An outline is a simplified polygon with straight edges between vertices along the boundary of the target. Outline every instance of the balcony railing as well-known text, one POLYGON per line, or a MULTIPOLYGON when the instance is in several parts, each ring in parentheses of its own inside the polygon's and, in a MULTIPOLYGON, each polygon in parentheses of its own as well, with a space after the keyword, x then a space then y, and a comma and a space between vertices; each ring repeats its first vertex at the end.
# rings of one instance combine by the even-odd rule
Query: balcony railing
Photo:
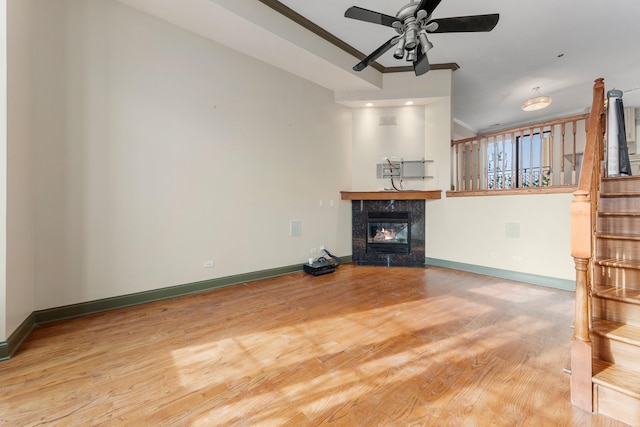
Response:
POLYGON ((489 190, 498 190, 520 188, 543 187, 549 187, 551 180, 551 167, 534 167, 532 168, 525 168, 520 171, 519 177, 517 176, 518 172, 514 170, 506 170, 497 172, 489 171, 487 177, 489 190), (517 182, 521 184, 516 186, 517 182))
POLYGON ((463 193, 477 193, 515 191, 521 189, 546 188, 572 192, 578 184, 580 169, 587 133, 587 125, 589 114, 583 114, 478 136, 452 142, 453 176, 453 191, 463 193))

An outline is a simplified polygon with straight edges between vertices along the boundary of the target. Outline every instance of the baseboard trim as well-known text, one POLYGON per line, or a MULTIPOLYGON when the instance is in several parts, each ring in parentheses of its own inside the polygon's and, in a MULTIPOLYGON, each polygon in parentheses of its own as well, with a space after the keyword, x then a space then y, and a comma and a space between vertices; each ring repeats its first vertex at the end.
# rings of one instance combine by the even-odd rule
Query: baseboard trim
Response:
POLYGON ((427 257, 425 263, 429 265, 481 274, 494 277, 537 285, 570 291, 575 291, 575 281, 519 272, 457 262, 427 257))
MULTIPOLYGON (((15 330, 7 340, 0 342, 0 360, 7 360, 14 354, 33 329, 39 325, 53 322, 147 303, 207 291, 215 289, 284 275, 302 271, 302 264, 288 266, 230 276, 142 292, 91 301, 35 311, 15 330)), ((348 263, 352 261, 351 256, 340 257, 341 262, 348 263)))
POLYGON ((302 265, 296 265, 264 270, 219 278, 158 289, 108 298, 36 311, 36 321, 37 325, 102 312, 187 295, 211 290, 223 287, 240 284, 257 280, 275 277, 295 272, 301 271, 302 265))
POLYGON ((36 326, 35 313, 31 313, 9 337, 6 341, 0 342, 0 361, 9 359, 18 349, 22 343, 36 326))

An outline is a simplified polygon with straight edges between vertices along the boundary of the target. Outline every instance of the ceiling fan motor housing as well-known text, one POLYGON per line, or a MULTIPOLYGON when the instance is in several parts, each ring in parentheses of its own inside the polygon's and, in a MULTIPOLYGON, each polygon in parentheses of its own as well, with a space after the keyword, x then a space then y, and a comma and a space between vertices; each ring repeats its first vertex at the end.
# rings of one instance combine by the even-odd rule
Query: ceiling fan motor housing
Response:
POLYGON ((419 2, 415 1, 417 2, 412 2, 404 6, 400 9, 396 15, 396 18, 401 21, 404 22, 405 19, 410 16, 415 16, 416 8, 418 7, 419 3, 419 2))
MULTIPOLYGON (((395 59, 402 59, 404 55, 403 49, 409 52, 415 50, 418 45, 420 36, 426 36, 421 29, 426 26, 428 19, 426 11, 417 11, 420 2, 416 1, 403 6, 396 15, 398 22, 393 25, 396 30, 402 37, 394 54, 395 59)), ((427 42, 425 42, 422 51, 426 53, 427 42)), ((420 44, 423 44, 420 39, 420 44)))

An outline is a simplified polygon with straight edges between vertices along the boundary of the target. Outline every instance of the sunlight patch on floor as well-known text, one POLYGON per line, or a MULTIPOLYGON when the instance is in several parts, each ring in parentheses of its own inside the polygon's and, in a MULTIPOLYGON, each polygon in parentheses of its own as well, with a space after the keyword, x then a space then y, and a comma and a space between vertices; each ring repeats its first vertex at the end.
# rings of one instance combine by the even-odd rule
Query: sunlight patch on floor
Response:
POLYGON ((488 296, 517 303, 523 303, 530 302, 538 298, 551 297, 557 293, 557 290, 548 289, 539 286, 519 284, 515 284, 512 282, 502 282, 489 285, 485 285, 481 287, 476 287, 468 290, 471 292, 481 295, 488 296), (517 293, 509 290, 515 286, 521 287, 517 293))
MULTIPOLYGON (((358 335, 359 347, 368 346, 375 352, 379 343, 384 343, 396 337, 399 329, 408 334, 419 332, 424 328, 436 329, 438 325, 457 320, 463 313, 426 311, 424 306, 408 302, 381 309, 357 312, 329 319, 325 318, 269 330, 230 337, 191 345, 172 351, 173 363, 181 379, 182 386, 188 388, 200 383, 200 378, 192 378, 193 374, 207 372, 222 381, 241 376, 253 375, 264 367, 277 366, 293 366, 313 358, 323 361, 350 349, 354 330, 358 335)), ((480 315, 491 310, 490 306, 474 304, 473 315, 480 315)), ((445 296, 453 306, 462 305, 466 300, 450 296, 445 296)), ((464 315, 472 314, 467 310, 464 315)))
MULTIPOLYGON (((225 385, 228 390, 249 390, 210 410, 201 420, 201 426, 212 420, 222 423, 232 423, 245 413, 261 414, 254 425, 263 420, 276 423, 278 413, 267 408, 294 407, 311 420, 334 407, 363 398, 377 390, 385 389, 420 378, 427 383, 447 372, 451 363, 460 364, 474 370, 501 363, 500 348, 519 348, 518 343, 536 335, 544 335, 554 323, 533 319, 521 313, 512 317, 496 311, 487 301, 487 297, 501 298, 512 284, 501 283, 469 290, 483 296, 476 301, 450 294, 437 297, 439 304, 446 300, 448 308, 431 311, 429 302, 409 302, 308 321, 301 321, 294 325, 237 335, 180 348, 172 352, 173 362, 183 387, 194 392, 216 384, 225 385), (494 316, 501 319, 498 323, 490 323, 494 316), (490 336, 491 348, 485 346, 490 336)), ((520 297, 509 299, 515 304, 553 295, 555 291, 533 288, 519 291, 520 297)), ((533 353, 525 357, 533 360, 540 355, 533 353)))

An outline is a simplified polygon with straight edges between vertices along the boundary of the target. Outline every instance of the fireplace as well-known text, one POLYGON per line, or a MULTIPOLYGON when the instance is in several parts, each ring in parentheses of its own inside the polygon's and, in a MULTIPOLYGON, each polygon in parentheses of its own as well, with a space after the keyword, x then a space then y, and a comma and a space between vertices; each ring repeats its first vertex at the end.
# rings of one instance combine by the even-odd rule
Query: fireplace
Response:
POLYGON ((366 253, 410 254, 411 228, 410 212, 374 212, 368 212, 367 225, 367 234, 366 253))
POLYGON ((417 266, 424 267, 425 261, 425 200, 352 200, 352 254, 353 262, 358 265, 399 266, 417 266))

